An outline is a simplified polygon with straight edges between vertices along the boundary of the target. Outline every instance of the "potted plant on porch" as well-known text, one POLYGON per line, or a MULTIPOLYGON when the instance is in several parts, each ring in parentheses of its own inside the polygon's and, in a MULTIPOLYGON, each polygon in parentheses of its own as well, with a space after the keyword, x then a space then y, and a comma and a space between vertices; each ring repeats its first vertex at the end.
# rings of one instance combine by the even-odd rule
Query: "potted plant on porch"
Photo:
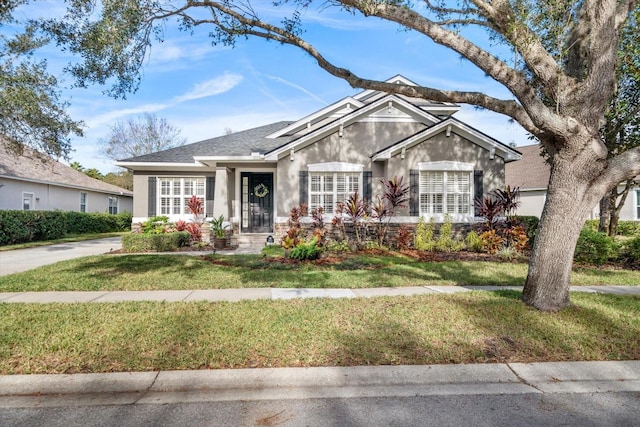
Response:
POLYGON ((220 214, 220 217, 216 219, 215 218, 211 220, 211 229, 213 236, 213 240, 214 248, 219 249, 223 249, 229 246, 229 238, 226 230, 229 226, 228 222, 225 224, 224 216, 220 214))

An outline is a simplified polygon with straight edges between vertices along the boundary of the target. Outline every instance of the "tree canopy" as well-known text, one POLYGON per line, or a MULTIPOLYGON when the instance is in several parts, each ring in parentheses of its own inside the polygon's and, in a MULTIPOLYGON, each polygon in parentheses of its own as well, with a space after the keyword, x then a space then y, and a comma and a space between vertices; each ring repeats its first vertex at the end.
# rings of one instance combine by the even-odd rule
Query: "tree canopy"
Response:
POLYGON ((209 27, 212 42, 233 45, 248 37, 262 38, 297 47, 310 55, 322 69, 356 87, 396 93, 438 101, 472 104, 502 114, 516 121, 539 140, 550 157, 551 173, 547 197, 529 266, 523 297, 525 302, 543 310, 557 310, 569 304, 569 282, 573 254, 579 232, 590 210, 617 184, 640 173, 640 146, 612 154, 599 135, 617 83, 616 71, 620 64, 620 36, 627 23, 631 22, 630 31, 637 33, 635 22, 629 19, 638 3, 634 0, 465 0, 453 1, 427 0, 417 3, 399 0, 336 0, 316 2, 309 0, 279 0, 273 4, 280 13, 279 19, 248 1, 175 0, 159 3, 154 0, 76 0, 68 3, 69 13, 61 19, 47 21, 44 28, 70 51, 81 55, 82 61, 69 68, 81 84, 116 82, 111 88, 111 95, 122 96, 138 86, 146 53, 154 37, 162 39, 165 26, 173 22, 188 31, 200 26, 209 27), (336 7, 346 14, 359 14, 395 23, 457 53, 507 89, 514 98, 499 98, 483 92, 442 90, 435 87, 392 84, 358 75, 342 64, 333 63, 307 39, 304 30, 305 14, 312 6, 324 9, 336 7), (469 28, 480 29, 489 35, 490 43, 481 43, 466 35, 469 28), (506 47, 516 59, 511 62, 502 57, 506 47))
POLYGON ((0 28, 11 25, 18 29, 14 32, 9 31, 0 33, 0 134, 10 150, 19 154, 23 145, 53 157, 67 158, 71 148, 70 143, 70 135, 82 135, 81 123, 72 120, 66 111, 68 103, 60 99, 59 84, 55 76, 48 74, 46 61, 32 59, 33 52, 47 43, 48 39, 38 35, 36 23, 20 22, 12 16, 15 8, 27 2, 27 0, 11 0, 0 4, 0 28))
POLYGON ((101 153, 110 159, 120 160, 164 150, 185 144, 187 139, 180 137, 180 130, 173 126, 165 118, 159 118, 154 114, 146 113, 140 116, 123 121, 119 121, 110 126, 110 132, 107 138, 100 139, 99 144, 101 153))

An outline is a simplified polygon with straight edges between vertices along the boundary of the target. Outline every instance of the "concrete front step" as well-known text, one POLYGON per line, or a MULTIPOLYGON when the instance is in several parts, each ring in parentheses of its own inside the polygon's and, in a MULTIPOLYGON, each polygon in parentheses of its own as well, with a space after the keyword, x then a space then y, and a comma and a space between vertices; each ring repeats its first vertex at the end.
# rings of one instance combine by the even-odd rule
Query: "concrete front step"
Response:
POLYGON ((235 234, 231 240, 239 247, 257 247, 261 248, 265 246, 266 242, 268 236, 273 235, 268 233, 261 233, 259 234, 235 234))

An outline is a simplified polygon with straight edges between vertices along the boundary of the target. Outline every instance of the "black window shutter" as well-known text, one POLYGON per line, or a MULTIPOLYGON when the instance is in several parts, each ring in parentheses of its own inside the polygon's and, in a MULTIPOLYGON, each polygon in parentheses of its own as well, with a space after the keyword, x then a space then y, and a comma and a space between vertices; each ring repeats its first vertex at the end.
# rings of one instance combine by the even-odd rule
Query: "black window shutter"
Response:
POLYGON ((419 170, 412 169, 410 172, 410 216, 419 216, 419 170))
POLYGON ((474 170, 474 215, 478 216, 478 210, 475 206, 475 200, 484 198, 483 197, 484 192, 483 187, 483 170, 474 170))
POLYGON ((205 216, 209 217, 213 215, 213 209, 215 194, 215 177, 213 176, 206 177, 205 200, 206 198, 205 216))
POLYGON ((156 209, 157 203, 156 204, 157 190, 157 177, 148 177, 148 217, 152 217, 157 215, 156 209))
POLYGON ((362 197, 369 202, 373 201, 372 200, 372 171, 363 171, 363 192, 362 197))
POLYGON ((305 204, 309 205, 308 188, 308 182, 309 178, 308 171, 299 171, 299 204, 305 204))

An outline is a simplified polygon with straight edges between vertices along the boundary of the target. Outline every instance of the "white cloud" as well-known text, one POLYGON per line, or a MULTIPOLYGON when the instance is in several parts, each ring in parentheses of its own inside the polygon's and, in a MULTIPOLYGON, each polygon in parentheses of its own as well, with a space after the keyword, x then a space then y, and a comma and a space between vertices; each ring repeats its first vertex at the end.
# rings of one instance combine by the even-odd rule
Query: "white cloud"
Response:
POLYGON ((277 82, 287 85, 296 89, 302 92, 310 97, 315 100, 325 105, 329 104, 328 103, 310 91, 299 85, 289 81, 280 77, 268 75, 266 77, 277 82))
POLYGON ((144 113, 151 113, 163 110, 171 106, 171 104, 156 103, 158 104, 146 104, 135 107, 111 111, 94 117, 86 121, 87 126, 91 128, 96 128, 106 124, 110 124, 119 119, 126 116, 144 113))
POLYGON ((184 94, 173 99, 173 103, 180 103, 191 100, 199 99, 216 95, 226 92, 232 89, 242 81, 243 77, 238 74, 226 73, 226 74, 204 82, 196 84, 193 88, 184 94))

